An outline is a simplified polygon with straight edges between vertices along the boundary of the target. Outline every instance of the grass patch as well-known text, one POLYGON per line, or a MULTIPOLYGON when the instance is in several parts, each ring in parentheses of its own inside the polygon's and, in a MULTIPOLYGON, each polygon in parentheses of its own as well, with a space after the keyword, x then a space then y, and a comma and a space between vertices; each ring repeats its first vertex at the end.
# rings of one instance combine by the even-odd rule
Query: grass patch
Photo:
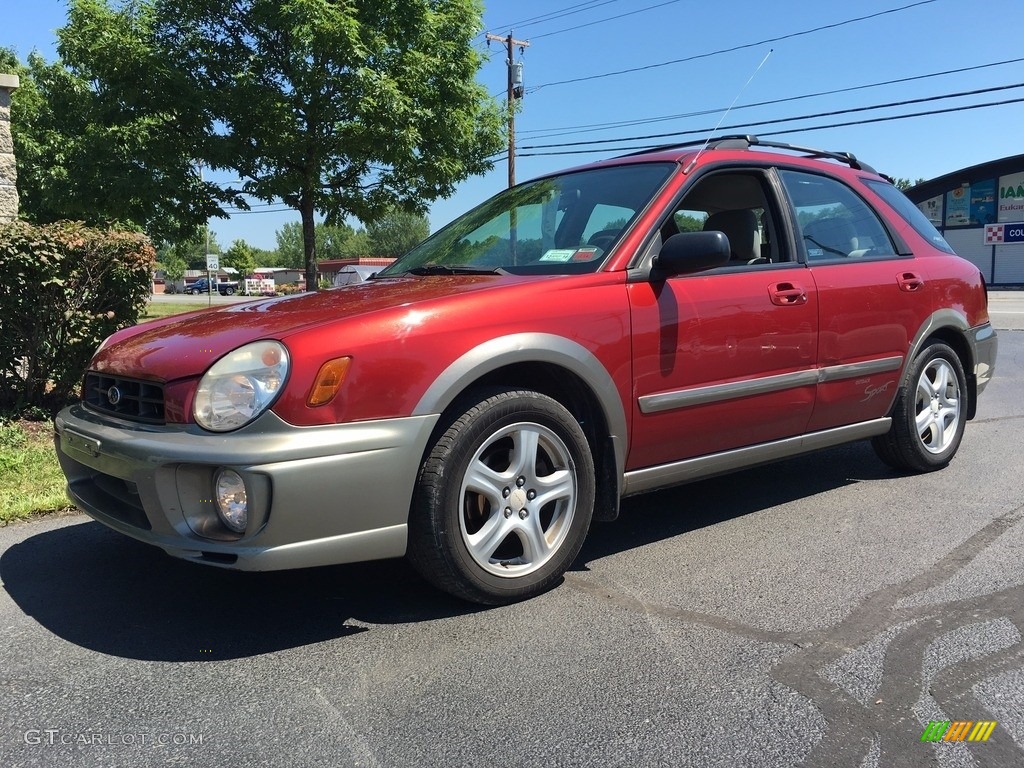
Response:
POLYGON ((0 419, 0 525, 5 525, 13 520, 28 518, 32 515, 67 510, 70 506, 65 491, 65 479, 58 464, 52 438, 52 425, 48 422, 10 421, 0 419))
MULTIPOLYGON (((164 303, 148 302, 144 314, 140 317, 139 322, 156 319, 201 309, 206 309, 210 308, 205 299, 198 299, 194 301, 184 302, 168 302, 164 303)), ((214 309, 219 305, 213 304, 214 309)))

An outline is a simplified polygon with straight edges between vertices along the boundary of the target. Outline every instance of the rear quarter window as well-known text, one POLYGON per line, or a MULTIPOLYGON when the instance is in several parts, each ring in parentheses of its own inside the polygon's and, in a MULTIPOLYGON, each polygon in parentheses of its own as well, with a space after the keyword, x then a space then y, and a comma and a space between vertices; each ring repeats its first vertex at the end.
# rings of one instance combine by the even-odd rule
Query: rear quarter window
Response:
POLYGON ((956 255, 954 251, 939 232, 920 209, 892 184, 881 181, 866 179, 863 182, 888 204, 922 237, 938 249, 947 253, 956 255))

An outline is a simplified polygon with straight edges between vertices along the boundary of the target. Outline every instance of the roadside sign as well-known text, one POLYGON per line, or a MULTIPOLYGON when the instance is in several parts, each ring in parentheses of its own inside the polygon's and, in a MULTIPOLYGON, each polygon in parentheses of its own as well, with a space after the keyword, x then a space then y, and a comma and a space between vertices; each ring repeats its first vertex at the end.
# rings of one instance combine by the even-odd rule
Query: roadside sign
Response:
POLYGON ((210 271, 219 271, 219 254, 207 254, 206 256, 207 270, 210 271))
POLYGON ((985 226, 984 243, 987 245, 997 245, 1009 243, 1019 243, 1024 242, 1024 223, 1003 223, 999 224, 991 224, 985 226))

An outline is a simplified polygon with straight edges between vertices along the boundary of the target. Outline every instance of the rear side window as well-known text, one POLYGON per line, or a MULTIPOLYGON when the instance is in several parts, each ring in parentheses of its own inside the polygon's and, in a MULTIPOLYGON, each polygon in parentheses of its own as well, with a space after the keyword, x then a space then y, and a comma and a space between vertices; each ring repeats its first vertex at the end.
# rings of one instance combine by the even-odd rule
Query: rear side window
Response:
POLYGON ((828 177, 794 171, 782 171, 780 174, 796 213, 801 236, 808 260, 819 261, 896 255, 895 249, 885 228, 875 212, 856 194, 844 184, 828 177))
POLYGON ((891 184, 881 181, 864 179, 864 183, 868 186, 896 211, 916 232, 935 247, 949 254, 955 253, 935 227, 931 223, 921 210, 908 199, 901 191, 891 184))

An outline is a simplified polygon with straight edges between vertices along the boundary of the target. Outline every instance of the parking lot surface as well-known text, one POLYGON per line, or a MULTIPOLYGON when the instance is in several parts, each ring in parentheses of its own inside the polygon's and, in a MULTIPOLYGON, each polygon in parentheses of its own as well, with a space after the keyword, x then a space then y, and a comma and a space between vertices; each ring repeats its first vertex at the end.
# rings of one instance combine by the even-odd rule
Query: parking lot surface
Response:
POLYGON ((1020 438, 1024 420, 1024 329, 1024 299, 1024 293, 993 294, 993 320, 1000 330, 998 369, 954 462, 940 473, 900 476, 879 462, 867 444, 855 444, 626 501, 618 522, 597 525, 563 584, 539 598, 503 608, 478 609, 430 590, 401 560, 284 573, 238 574, 179 562, 77 515, 0 528, 0 766, 185 765, 477 766, 1004 766, 1024 764, 1024 470, 1020 438), (984 743, 921 742, 929 721, 996 721, 984 743))

